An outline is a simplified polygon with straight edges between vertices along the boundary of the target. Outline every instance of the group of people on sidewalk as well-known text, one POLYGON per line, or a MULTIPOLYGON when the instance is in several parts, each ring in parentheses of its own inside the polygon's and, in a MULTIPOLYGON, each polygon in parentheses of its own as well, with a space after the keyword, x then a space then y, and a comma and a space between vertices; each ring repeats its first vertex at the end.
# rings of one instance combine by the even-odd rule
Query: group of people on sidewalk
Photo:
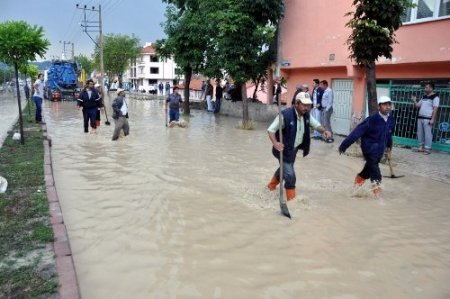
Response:
MULTIPOLYGON (((312 139, 322 139, 328 142, 333 142, 331 127, 329 123, 329 118, 332 112, 332 103, 333 99, 332 92, 325 80, 321 81, 314 79, 314 88, 311 96, 302 85, 294 95, 291 107, 282 111, 281 116, 275 118, 267 130, 272 146, 272 152, 274 156, 283 166, 283 177, 287 200, 293 200, 296 196, 295 186, 296 180, 294 165, 298 151, 302 149, 304 157, 308 155, 310 148, 310 127, 314 131, 312 139), (320 118, 324 121, 325 125, 321 125, 320 118), (283 152, 283 160, 279 152, 283 152)), ((378 111, 369 116, 363 121, 343 140, 338 149, 340 154, 344 153, 356 140, 361 139, 361 147, 365 163, 364 167, 355 177, 354 184, 359 187, 365 184, 366 180, 370 180, 372 192, 375 197, 381 196, 381 183, 382 179, 379 164, 384 155, 390 159, 392 147, 392 138, 395 127, 395 120, 391 113, 392 102, 389 96, 380 96, 377 101, 378 105, 378 111)), ((419 147, 417 151, 428 155, 431 149, 432 135, 431 129, 435 121, 439 105, 439 98, 434 92, 434 86, 431 82, 425 85, 425 94, 418 103, 416 97, 412 98, 413 103, 419 110, 417 128, 419 147)), ((267 186, 269 190, 274 191, 281 181, 280 168, 278 168, 269 182, 267 186)))

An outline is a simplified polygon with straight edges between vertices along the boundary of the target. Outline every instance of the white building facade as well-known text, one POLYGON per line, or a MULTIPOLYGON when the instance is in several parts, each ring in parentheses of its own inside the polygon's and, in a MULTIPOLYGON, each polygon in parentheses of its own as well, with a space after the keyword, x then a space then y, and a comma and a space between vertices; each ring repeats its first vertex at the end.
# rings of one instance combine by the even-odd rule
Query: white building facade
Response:
POLYGON ((158 87, 161 82, 164 86, 163 93, 165 95, 172 90, 172 87, 178 83, 179 77, 176 73, 177 71, 177 67, 173 59, 163 59, 157 56, 155 47, 152 43, 148 43, 142 48, 140 56, 135 62, 131 63, 122 81, 127 81, 131 83, 131 89, 148 93, 154 93, 161 94, 158 87), (167 89, 168 85, 171 87, 167 89))

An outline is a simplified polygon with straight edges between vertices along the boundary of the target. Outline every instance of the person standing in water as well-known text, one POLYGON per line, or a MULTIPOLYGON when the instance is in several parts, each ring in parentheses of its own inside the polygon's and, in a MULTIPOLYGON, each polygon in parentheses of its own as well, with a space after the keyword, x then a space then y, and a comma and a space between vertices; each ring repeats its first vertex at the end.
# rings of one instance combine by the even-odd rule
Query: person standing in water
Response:
MULTIPOLYGON (((280 161, 280 152, 283 152, 283 177, 285 181, 286 196, 288 201, 295 199, 296 195, 295 184, 296 186, 296 177, 294 168, 297 152, 302 149, 304 158, 309 154, 310 144, 310 127, 323 134, 324 138, 331 138, 331 132, 327 131, 314 117, 309 114, 312 104, 309 94, 304 92, 299 92, 293 99, 294 104, 289 108, 283 110, 281 123, 282 129, 282 143, 280 142, 279 125, 280 127, 279 116, 276 117, 268 129, 269 138, 273 145, 272 152, 275 157, 280 161)), ((267 186, 272 192, 280 182, 280 168, 278 168, 267 186)))
POLYGON ((181 96, 178 92, 178 86, 174 86, 173 89, 173 93, 172 93, 167 97, 166 102, 166 104, 165 108, 167 112, 167 104, 169 107, 169 123, 171 127, 175 125, 175 124, 179 124, 180 108, 180 103, 183 103, 181 96))
POLYGON ((121 130, 123 130, 125 136, 129 135, 128 111, 128 107, 127 103, 125 99, 125 90, 120 87, 117 91, 117 96, 114 100, 112 104, 113 114, 112 116, 115 122, 115 126, 112 138, 113 142, 114 141, 118 140, 121 130))
POLYGON ((354 182, 355 186, 362 186, 368 178, 371 181, 373 194, 378 198, 381 194, 381 188, 380 186, 382 178, 379 166, 379 162, 385 153, 390 158, 392 145, 392 136, 395 126, 395 118, 390 114, 391 108, 391 99, 386 96, 381 96, 378 100, 378 111, 368 117, 362 122, 344 139, 339 147, 339 153, 341 154, 345 152, 347 148, 361 137, 361 148, 366 161, 363 170, 356 175, 354 182))

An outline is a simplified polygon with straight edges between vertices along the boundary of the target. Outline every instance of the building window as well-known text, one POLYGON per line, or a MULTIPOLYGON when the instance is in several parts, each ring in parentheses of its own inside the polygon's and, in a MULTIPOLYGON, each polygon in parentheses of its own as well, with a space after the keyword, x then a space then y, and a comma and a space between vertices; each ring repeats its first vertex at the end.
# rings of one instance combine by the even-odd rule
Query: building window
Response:
POLYGON ((439 17, 448 16, 450 16, 450 0, 441 0, 441 2, 439 8, 439 17))
POLYGON ((151 55, 150 58, 150 62, 158 62, 158 57, 155 55, 151 55))
POLYGON ((151 67, 150 70, 150 74, 159 74, 159 68, 157 67, 151 67))
POLYGON ((450 17, 450 0, 410 0, 416 6, 413 8, 408 8, 403 17, 402 18, 402 22, 406 23, 420 21, 427 21, 445 17, 450 17))

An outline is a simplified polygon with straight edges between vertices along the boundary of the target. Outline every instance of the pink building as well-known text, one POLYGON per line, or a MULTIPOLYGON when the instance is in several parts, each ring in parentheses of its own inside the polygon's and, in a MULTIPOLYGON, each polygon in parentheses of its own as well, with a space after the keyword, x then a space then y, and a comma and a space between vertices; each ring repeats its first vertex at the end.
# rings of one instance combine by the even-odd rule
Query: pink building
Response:
MULTIPOLYGON (((334 113, 332 118, 333 130, 339 134, 348 134, 353 114, 366 113, 365 88, 365 72, 349 59, 347 40, 351 32, 345 25, 351 17, 344 14, 354 10, 351 0, 336 0, 332 1, 322 0, 309 1, 305 0, 285 0, 285 16, 282 22, 280 52, 282 61, 281 74, 288 80, 288 95, 292 97, 296 85, 306 83, 311 87, 313 78, 328 81, 335 94, 334 113)), ((450 0, 411 0, 418 5, 409 11, 402 26, 396 33, 397 44, 395 45, 391 60, 380 58, 377 64, 377 88, 379 94, 389 94, 400 107, 403 100, 406 106, 408 93, 399 94, 399 90, 408 90, 412 93, 423 91, 420 83, 426 80, 434 80, 441 99, 442 122, 450 122, 449 110, 445 111, 443 106, 449 105, 450 85, 450 0)), ((435 142, 450 140, 448 132, 443 136, 436 136, 435 142)), ((403 136, 413 141, 415 132, 411 132, 411 136, 403 136)))

